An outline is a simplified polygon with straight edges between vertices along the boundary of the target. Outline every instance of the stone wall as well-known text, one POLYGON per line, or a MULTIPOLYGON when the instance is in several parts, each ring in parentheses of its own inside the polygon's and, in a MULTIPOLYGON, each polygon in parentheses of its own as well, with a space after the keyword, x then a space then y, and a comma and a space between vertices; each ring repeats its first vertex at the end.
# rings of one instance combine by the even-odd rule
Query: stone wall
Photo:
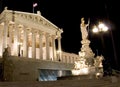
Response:
POLYGON ((7 59, 7 60, 4 67, 5 73, 4 71, 5 80, 8 81, 36 81, 36 80, 39 76, 40 73, 39 72, 40 69, 45 69, 60 70, 69 70, 73 69, 74 65, 74 64, 71 63, 71 64, 59 62, 58 60, 58 62, 54 62, 49 60, 50 61, 44 60, 39 60, 31 58, 27 58, 17 57, 12 56, 8 58, 7 59))

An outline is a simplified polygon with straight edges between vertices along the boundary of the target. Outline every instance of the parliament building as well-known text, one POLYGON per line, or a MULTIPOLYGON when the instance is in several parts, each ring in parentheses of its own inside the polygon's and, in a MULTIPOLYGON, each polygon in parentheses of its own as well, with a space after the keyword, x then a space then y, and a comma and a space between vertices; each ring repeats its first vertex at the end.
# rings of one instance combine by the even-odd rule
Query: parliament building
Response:
POLYGON ((0 80, 9 81, 41 81, 56 80, 58 76, 59 77, 62 76, 71 75, 71 71, 74 67, 74 63, 79 57, 79 55, 62 51, 61 40, 61 35, 64 31, 58 27, 45 18, 41 15, 40 11, 37 11, 37 13, 31 13, 18 11, 8 10, 6 6, 2 13, 1 11, 0 18, 0 80))

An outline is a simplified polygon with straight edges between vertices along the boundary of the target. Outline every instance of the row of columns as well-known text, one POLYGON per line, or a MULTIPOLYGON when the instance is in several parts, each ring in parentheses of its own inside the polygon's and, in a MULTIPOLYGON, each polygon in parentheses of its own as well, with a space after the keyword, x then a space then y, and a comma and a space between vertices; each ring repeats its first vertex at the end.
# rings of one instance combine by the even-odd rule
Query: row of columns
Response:
MULTIPOLYGON (((28 43, 31 43, 29 42, 28 41, 28 37, 31 32, 32 33, 31 38, 32 48, 31 46, 32 50, 32 58, 36 58, 36 34, 37 36, 36 31, 37 31, 39 35, 39 58, 42 59, 43 59, 43 39, 45 39, 45 44, 46 56, 46 60, 50 60, 50 39, 52 43, 51 44, 52 54, 53 60, 56 60, 57 59, 56 56, 57 58, 56 54, 57 56, 56 50, 56 46, 55 42, 56 36, 51 36, 47 33, 44 33, 40 31, 34 29, 34 31, 32 28, 30 32, 29 31, 30 27, 29 29, 24 26, 19 26, 19 24, 15 24, 15 23, 11 21, 11 22, 6 21, 3 23, 1 23, 0 32, 0 36, 3 38, 0 38, 0 56, 2 56, 3 50, 5 48, 7 48, 8 44, 12 50, 13 49, 13 56, 19 56, 18 54, 21 48, 19 47, 21 46, 20 42, 21 44, 20 39, 21 38, 20 27, 23 31, 22 35, 23 34, 22 38, 23 37, 22 43, 23 53, 22 51, 23 55, 21 56, 25 57, 29 57, 28 54, 29 56, 28 49, 29 51, 28 46, 29 48, 28 43), (12 44, 13 44, 13 48, 12 48, 12 44), (8 36, 9 33, 9 38, 8 36), (13 42, 12 41, 13 38, 13 42), (13 34, 13 37, 12 36, 13 34)), ((61 40, 59 36, 58 38, 58 50, 62 51, 61 50, 61 40)), ((60 53, 60 59, 61 57, 61 51, 60 53)))

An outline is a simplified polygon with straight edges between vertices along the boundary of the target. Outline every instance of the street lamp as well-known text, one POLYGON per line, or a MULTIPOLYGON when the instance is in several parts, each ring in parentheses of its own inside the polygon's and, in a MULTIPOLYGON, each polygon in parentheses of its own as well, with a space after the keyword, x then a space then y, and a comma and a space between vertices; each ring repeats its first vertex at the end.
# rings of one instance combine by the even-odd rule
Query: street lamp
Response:
MULTIPOLYGON (((94 32, 92 33, 100 33, 102 44, 103 49, 105 50, 104 42, 103 37, 103 33, 107 32, 108 31, 108 27, 103 23, 101 22, 100 21, 98 25, 93 27, 92 31, 94 32)), ((98 54, 98 49, 97 51, 97 56, 98 54)))
POLYGON ((104 32, 108 31, 108 27, 104 24, 101 22, 97 25, 99 26, 94 26, 93 30, 91 30, 95 33, 104 32))
MULTIPOLYGON (((94 26, 93 30, 92 28, 93 33, 100 33, 101 38, 102 42, 103 49, 104 47, 105 49, 104 45, 103 41, 104 42, 102 35, 103 36, 102 34, 105 32, 107 32, 109 30, 112 42, 113 50, 113 55, 116 63, 117 69, 118 67, 117 57, 116 50, 113 36, 111 29, 107 29, 109 28, 104 24, 101 22, 97 25, 99 26, 94 26)), ((97 49, 97 51, 98 51, 98 50, 97 49)), ((98 52, 97 53, 98 55, 98 52)))

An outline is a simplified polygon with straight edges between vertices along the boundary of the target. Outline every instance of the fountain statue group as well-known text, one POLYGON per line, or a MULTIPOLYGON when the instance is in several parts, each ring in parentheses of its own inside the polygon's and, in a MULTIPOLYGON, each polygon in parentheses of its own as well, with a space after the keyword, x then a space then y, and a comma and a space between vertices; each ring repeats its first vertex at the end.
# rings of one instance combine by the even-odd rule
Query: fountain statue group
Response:
POLYGON ((95 55, 89 45, 90 45, 90 41, 88 39, 88 33, 87 29, 89 25, 89 23, 87 24, 85 24, 85 22, 84 18, 81 18, 81 20, 80 29, 82 38, 81 45, 82 43, 81 51, 79 53, 79 59, 76 60, 74 64, 74 70, 73 68, 72 72, 75 76, 75 74, 77 75, 81 75, 93 73, 95 74, 99 73, 103 73, 103 67, 102 62, 104 58, 102 55, 100 56, 95 57, 95 55))

